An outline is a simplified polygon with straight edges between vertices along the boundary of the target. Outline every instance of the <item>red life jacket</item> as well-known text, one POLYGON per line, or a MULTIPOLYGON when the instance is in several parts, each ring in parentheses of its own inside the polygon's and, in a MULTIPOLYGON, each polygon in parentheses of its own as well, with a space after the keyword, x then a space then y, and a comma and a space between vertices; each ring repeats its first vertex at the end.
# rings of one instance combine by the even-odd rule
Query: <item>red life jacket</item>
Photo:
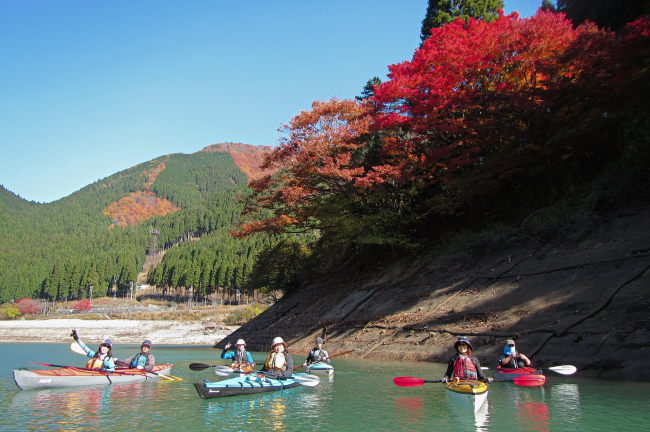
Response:
POLYGON ((477 379, 477 371, 473 361, 470 357, 463 358, 460 356, 458 356, 454 364, 454 377, 461 379, 477 379))

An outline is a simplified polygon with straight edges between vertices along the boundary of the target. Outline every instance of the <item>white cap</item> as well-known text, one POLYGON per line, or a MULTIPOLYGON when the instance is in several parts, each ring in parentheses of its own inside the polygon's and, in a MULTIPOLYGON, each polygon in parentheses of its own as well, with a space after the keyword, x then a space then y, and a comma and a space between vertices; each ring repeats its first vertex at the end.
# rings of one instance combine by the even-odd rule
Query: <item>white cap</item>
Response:
POLYGON ((235 344, 235 346, 240 345, 246 345, 245 341, 242 339, 238 339, 235 344))
POLYGON ((279 344, 283 344, 285 347, 286 349, 286 344, 282 338, 280 337, 275 337, 272 342, 272 347, 274 347, 279 344))

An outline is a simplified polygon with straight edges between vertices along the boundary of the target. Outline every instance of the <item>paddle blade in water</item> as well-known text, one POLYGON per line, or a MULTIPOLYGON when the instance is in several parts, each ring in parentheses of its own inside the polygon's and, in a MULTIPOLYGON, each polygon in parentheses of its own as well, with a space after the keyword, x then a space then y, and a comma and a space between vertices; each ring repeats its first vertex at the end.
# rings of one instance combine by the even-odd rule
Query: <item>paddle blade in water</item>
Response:
POLYGON ((567 375, 571 375, 577 372, 577 368, 575 366, 571 365, 561 365, 559 366, 555 366, 547 368, 547 369, 560 374, 567 375))
POLYGON ((406 387, 410 387, 421 386, 425 383, 425 380, 414 377, 397 377, 393 379, 394 384, 398 386, 406 387))
POLYGON ((206 369, 211 367, 213 366, 201 363, 191 363, 189 366, 190 369, 196 371, 198 371, 206 369))
POLYGON ((216 375, 221 376, 226 376, 235 372, 234 371, 233 369, 227 366, 222 365, 218 365, 214 367, 215 373, 216 375))
POLYGON ((525 375, 514 378, 514 385, 534 387, 537 386, 541 386, 545 383, 546 377, 543 375, 525 375))
POLYGON ((309 374, 295 374, 291 377, 293 378, 300 384, 307 386, 315 386, 319 384, 320 380, 321 379, 317 376, 309 374))

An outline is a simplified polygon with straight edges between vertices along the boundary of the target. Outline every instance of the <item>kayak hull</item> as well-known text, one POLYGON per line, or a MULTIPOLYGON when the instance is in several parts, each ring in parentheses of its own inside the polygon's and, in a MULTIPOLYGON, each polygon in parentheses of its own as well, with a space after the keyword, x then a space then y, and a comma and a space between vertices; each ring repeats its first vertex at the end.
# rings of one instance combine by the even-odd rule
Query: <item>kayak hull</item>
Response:
POLYGON ((488 387, 486 383, 480 381, 470 380, 462 380, 458 381, 452 381, 445 384, 446 392, 450 401, 454 404, 465 407, 476 414, 486 402, 488 393, 488 387))
POLYGON ((498 367, 495 371, 494 381, 505 382, 513 382, 516 378, 524 376, 529 377, 537 377, 539 381, 545 381, 545 377, 542 371, 538 369, 528 367, 520 368, 515 368, 511 369, 498 367))
POLYGON ((280 380, 263 377, 258 377, 254 375, 246 375, 215 382, 195 382, 194 385, 200 397, 205 399, 262 393, 276 391, 295 387, 300 385, 295 379, 291 378, 280 380))
MULTIPOLYGON (((107 385, 146 381, 152 379, 158 380, 160 378, 153 374, 144 372, 138 369, 119 369, 115 373, 110 373, 99 371, 92 371, 82 368, 69 367, 71 368, 64 368, 41 370, 13 370, 14 381, 20 390, 30 390, 52 388, 107 385)), ((169 374, 173 364, 162 364, 155 366, 153 372, 165 375, 169 374)))
POLYGON ((306 368, 307 373, 314 374, 314 373, 319 374, 326 374, 330 375, 334 373, 334 367, 329 364, 321 362, 317 362, 319 363, 314 363, 310 365, 306 368))

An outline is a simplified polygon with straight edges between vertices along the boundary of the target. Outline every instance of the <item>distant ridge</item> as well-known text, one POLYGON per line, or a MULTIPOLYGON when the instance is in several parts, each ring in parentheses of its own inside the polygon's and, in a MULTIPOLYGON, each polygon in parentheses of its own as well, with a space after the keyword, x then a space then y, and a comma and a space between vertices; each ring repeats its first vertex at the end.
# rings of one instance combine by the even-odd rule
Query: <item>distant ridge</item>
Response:
POLYGON ((241 143, 217 143, 204 148, 198 152, 227 152, 232 156, 237 167, 248 176, 249 180, 254 180, 273 172, 273 170, 263 170, 259 168, 264 156, 273 150, 273 146, 257 146, 241 143))

